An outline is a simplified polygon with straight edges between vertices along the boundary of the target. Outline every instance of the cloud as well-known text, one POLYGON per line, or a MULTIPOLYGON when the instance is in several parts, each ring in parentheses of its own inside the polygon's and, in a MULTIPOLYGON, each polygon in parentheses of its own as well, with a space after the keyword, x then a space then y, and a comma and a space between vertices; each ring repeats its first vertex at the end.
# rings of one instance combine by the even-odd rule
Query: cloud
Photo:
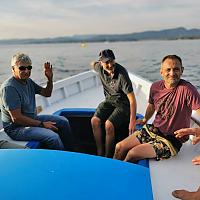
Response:
POLYGON ((187 28, 199 28, 200 26, 199 21, 198 23, 200 8, 200 1, 192 0, 170 0, 166 1, 162 0, 100 0, 75 0, 71 1, 59 0, 33 0, 35 1, 19 0, 14 1, 8 0, 1 0, 0 15, 0 38, 24 38, 53 37, 77 34, 120 33, 137 32, 152 29, 150 30, 168 28, 172 28, 180 26, 184 26, 187 28))

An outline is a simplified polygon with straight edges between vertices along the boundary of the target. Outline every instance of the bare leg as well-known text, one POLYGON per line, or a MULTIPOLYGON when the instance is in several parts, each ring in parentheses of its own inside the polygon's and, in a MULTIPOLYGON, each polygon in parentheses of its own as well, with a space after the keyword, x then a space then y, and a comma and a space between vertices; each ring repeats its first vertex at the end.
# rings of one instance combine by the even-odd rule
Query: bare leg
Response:
POLYGON ((130 150, 129 151, 125 159, 124 160, 124 161, 129 162, 134 162, 142 159, 149 158, 154 158, 156 157, 156 153, 152 145, 147 143, 145 143, 134 147, 130 150))
POLYGON ((192 163, 196 165, 200 165, 200 155, 196 156, 196 157, 192 159, 192 163))
POLYGON ((91 120, 91 123, 92 127, 95 140, 97 149, 97 155, 102 156, 104 155, 104 151, 103 147, 102 138, 101 121, 99 118, 94 116, 91 120))
POLYGON ((112 121, 111 123, 108 119, 105 124, 106 137, 105 146, 105 156, 111 158, 113 155, 113 151, 114 147, 115 137, 114 127, 112 123, 112 121))
POLYGON ((124 160, 128 151, 134 147, 138 145, 140 145, 140 144, 139 140, 134 136, 136 135, 131 134, 133 135, 130 135, 126 138, 120 142, 116 144, 114 156, 113 158, 116 159, 120 160, 124 160))
POLYGON ((200 200, 200 186, 199 189, 195 192, 190 192, 186 190, 176 190, 172 192, 172 195, 177 198, 183 200, 200 200))

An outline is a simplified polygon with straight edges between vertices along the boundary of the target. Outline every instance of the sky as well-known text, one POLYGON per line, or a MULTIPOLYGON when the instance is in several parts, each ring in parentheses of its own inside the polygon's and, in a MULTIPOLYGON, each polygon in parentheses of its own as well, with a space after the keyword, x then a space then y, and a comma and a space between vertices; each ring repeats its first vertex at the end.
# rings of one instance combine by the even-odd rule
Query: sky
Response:
POLYGON ((200 0, 31 0, 0 0, 0 39, 23 38, 41 38, 65 36, 96 34, 115 34, 140 32, 150 30, 159 30, 179 27, 192 28, 200 28, 200 0))

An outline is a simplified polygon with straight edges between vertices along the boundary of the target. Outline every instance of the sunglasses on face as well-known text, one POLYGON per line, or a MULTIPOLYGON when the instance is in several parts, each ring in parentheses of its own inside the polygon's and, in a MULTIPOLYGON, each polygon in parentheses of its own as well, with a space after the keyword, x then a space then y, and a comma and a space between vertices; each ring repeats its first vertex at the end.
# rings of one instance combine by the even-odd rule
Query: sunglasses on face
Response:
POLYGON ((20 71, 25 71, 26 69, 31 70, 32 68, 32 66, 20 66, 18 67, 20 71))

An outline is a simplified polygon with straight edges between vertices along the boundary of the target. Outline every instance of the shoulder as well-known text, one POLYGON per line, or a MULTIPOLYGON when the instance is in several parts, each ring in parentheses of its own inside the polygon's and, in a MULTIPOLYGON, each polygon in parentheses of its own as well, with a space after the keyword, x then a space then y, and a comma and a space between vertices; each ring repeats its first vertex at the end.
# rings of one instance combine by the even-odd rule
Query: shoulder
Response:
POLYGON ((128 72, 126 69, 127 68, 125 68, 121 65, 117 63, 115 63, 116 71, 116 73, 120 75, 121 77, 125 78, 129 77, 128 72))
POLYGON ((162 89, 164 85, 164 81, 162 80, 158 80, 160 81, 157 81, 153 83, 152 82, 151 89, 157 88, 161 88, 162 89))
POLYGON ((197 90, 195 86, 191 83, 183 79, 181 79, 178 86, 179 88, 191 90, 197 90))
POLYGON ((35 82, 30 78, 28 78, 27 81, 28 84, 35 84, 35 82))
POLYGON ((178 86, 178 90, 182 91, 181 92, 193 95, 196 94, 199 96, 200 95, 199 92, 198 92, 196 87, 191 83, 183 79, 181 79, 178 86))
POLYGON ((12 77, 8 79, 2 83, 0 90, 0 94, 2 98, 7 98, 7 97, 11 99, 14 99, 15 96, 19 94, 18 89, 18 87, 16 81, 13 77, 12 77))
POLYGON ((195 87, 193 84, 188 81, 184 80, 185 79, 180 79, 179 85, 181 86, 190 87, 195 87))
POLYGON ((30 78, 28 78, 27 80, 27 84, 28 86, 32 86, 39 85, 37 83, 30 78))
POLYGON ((122 73, 128 73, 125 67, 124 67, 118 63, 115 63, 115 66, 118 71, 122 73))
POLYGON ((11 86, 11 87, 15 87, 15 79, 12 77, 9 78, 3 82, 1 86, 1 90, 4 88, 11 86))
POLYGON ((164 87, 164 81, 162 80, 158 80, 160 81, 157 81, 153 83, 152 84, 150 88, 150 96, 154 96, 155 94, 159 94, 163 91, 164 87))
POLYGON ((27 84, 29 88, 33 90, 37 93, 36 91, 39 91, 40 92, 43 87, 39 85, 34 81, 30 78, 28 79, 27 80, 27 84))

